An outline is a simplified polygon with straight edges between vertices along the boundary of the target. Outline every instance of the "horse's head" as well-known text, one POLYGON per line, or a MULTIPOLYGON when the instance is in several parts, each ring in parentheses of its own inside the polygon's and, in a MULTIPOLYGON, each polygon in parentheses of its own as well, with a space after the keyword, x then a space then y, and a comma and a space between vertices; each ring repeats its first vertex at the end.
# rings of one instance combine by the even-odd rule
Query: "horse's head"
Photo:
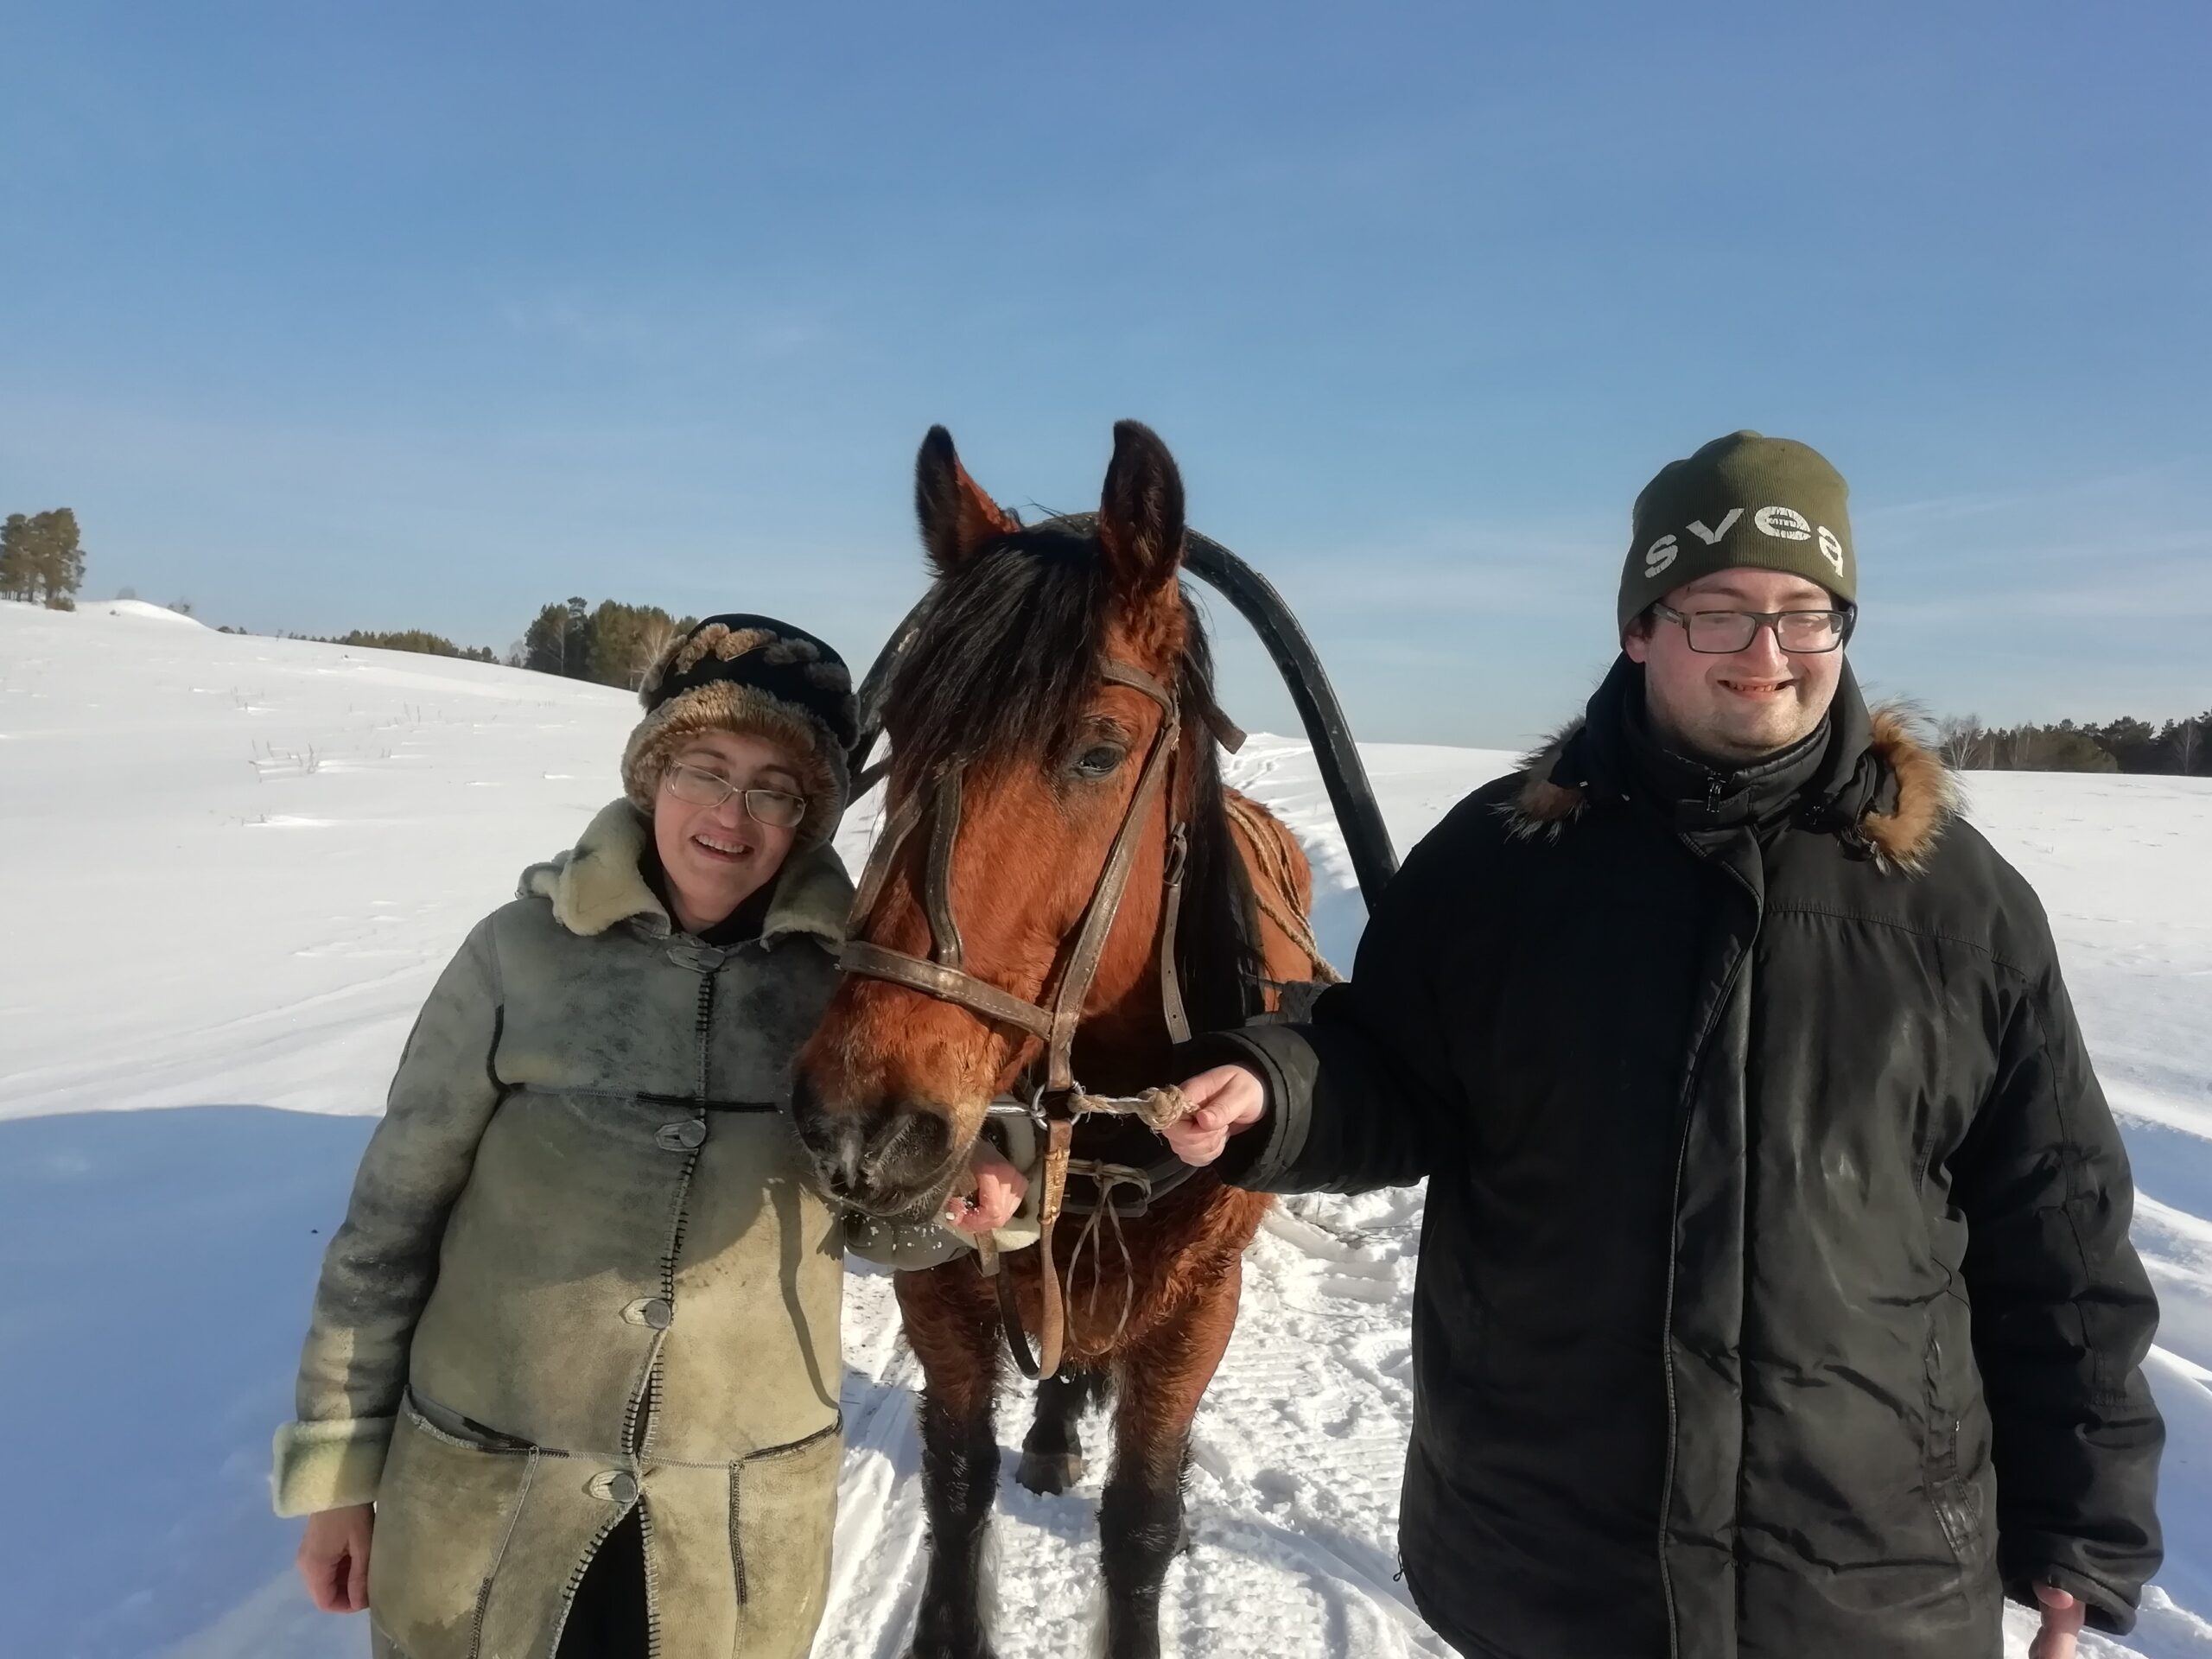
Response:
POLYGON ((928 434, 918 459, 917 508, 938 593, 889 681, 882 712, 893 760, 883 823, 907 829, 875 882, 864 881, 852 938, 910 961, 949 965, 966 979, 970 995, 948 999, 907 983, 849 973, 798 1065, 796 1122, 821 1184, 835 1198, 882 1217, 926 1212, 940 1203, 971 1151, 990 1103, 1039 1059, 1039 1033, 974 1005, 995 989, 1022 1005, 1052 1001, 1125 822, 1129 863, 1117 909, 1103 917, 1096 973, 1081 1001, 1087 1051, 1105 1043, 1138 1065, 1157 1063, 1165 1046, 1155 957, 1170 835, 1201 791, 1219 791, 1202 714, 1211 708, 1204 639, 1178 582, 1185 533, 1182 484, 1171 454, 1145 426, 1121 423, 1098 513, 1024 527, 969 480, 943 428, 928 434), (1111 674, 1134 669, 1167 700, 1111 674))

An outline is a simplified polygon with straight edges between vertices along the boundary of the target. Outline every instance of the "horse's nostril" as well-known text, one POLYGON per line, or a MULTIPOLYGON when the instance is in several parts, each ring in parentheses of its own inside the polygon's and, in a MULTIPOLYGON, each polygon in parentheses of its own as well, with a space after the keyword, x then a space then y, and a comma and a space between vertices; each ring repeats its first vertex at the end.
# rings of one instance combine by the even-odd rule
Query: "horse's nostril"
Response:
POLYGON ((864 1189, 862 1160, 866 1141, 861 1128, 848 1120, 826 1125, 816 1149, 817 1162, 830 1191, 842 1197, 855 1195, 864 1189))
POLYGON ((803 1088, 794 1096, 796 1127, 820 1190, 831 1198, 874 1213, 893 1213, 920 1202, 942 1181, 950 1141, 945 1116, 927 1106, 888 1099, 826 1112, 803 1088))

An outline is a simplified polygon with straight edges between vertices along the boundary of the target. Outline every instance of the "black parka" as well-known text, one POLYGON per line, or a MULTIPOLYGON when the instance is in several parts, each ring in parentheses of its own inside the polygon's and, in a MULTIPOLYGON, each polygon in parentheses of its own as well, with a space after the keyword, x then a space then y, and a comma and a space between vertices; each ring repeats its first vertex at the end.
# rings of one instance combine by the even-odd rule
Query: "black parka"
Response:
POLYGON ((1502 1659, 1975 1659, 2000 1653, 2000 1601, 2046 1580, 2085 1598, 2093 1626, 2123 1632, 2161 1552, 2153 1492, 2163 1428, 2139 1369, 2157 1319, 2153 1295, 2127 1235, 2133 1191, 2123 1147, 2089 1065, 2035 894, 1954 810, 1945 772, 1893 717, 1870 715, 1847 672, 1827 726, 1802 750, 1754 772, 1718 776, 1663 755, 1644 731, 1641 671, 1624 660, 1576 728, 1526 769, 1465 799, 1412 854, 1370 922, 1351 982, 1322 997, 1313 1022, 1205 1038, 1189 1058, 1254 1062, 1268 1084, 1270 1118, 1231 1146, 1231 1179, 1270 1191, 1349 1191, 1429 1179, 1414 1319, 1415 1406, 1401 1522, 1407 1578, 1425 1615, 1464 1652, 1502 1659))

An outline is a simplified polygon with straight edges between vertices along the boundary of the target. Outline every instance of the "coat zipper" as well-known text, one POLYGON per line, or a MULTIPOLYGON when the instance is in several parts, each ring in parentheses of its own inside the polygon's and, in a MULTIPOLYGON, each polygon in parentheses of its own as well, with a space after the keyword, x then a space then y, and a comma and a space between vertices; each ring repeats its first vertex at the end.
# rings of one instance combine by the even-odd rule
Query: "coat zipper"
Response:
POLYGON ((650 1513, 641 1496, 636 1506, 639 1531, 639 1554, 645 1589, 646 1659, 659 1659, 662 1652, 658 1586, 653 1567, 654 1560, 650 1513))
MULTIPOLYGON (((1680 1420, 1673 1350, 1673 1322, 1680 1267, 1678 1249, 1669 1248, 1662 1320, 1662 1355, 1669 1434, 1662 1486, 1659 1540, 1659 1565, 1668 1614, 1669 1659, 1680 1659, 1679 1618, 1669 1560, 1669 1535, 1680 1433, 1680 1420)), ((1728 973, 1694 1048, 1678 1106, 1681 1122, 1670 1209, 1670 1222, 1679 1218, 1696 1092, 1709 1044, 1732 998, 1734 988, 1749 962, 1761 908, 1758 896, 1732 867, 1719 865, 1754 903, 1755 931, 1728 973)), ((1688 836, 1679 837, 1694 855, 1710 865, 1713 861, 1688 836)), ((1716 775, 1709 791, 1709 808, 1717 812, 1719 780, 1716 775)))
POLYGON ((711 1025, 715 996, 715 973, 710 970, 702 973, 696 1006, 697 1064, 695 1094, 698 1101, 704 1103, 709 1098, 711 1025))
MULTIPOLYGON (((663 1334, 656 1338, 653 1355, 643 1385, 631 1401, 624 1426, 624 1445, 632 1456, 642 1459, 656 1431, 661 1409, 663 1334)), ((696 1147, 689 1153, 678 1179, 679 1203, 661 1265, 660 1295, 672 1309, 675 1294, 675 1265, 688 1224, 688 1189, 701 1154, 696 1147)), ((696 1004, 696 1036, 698 1042, 694 1096, 699 1103, 708 1100, 715 975, 711 969, 702 973, 696 1004)))

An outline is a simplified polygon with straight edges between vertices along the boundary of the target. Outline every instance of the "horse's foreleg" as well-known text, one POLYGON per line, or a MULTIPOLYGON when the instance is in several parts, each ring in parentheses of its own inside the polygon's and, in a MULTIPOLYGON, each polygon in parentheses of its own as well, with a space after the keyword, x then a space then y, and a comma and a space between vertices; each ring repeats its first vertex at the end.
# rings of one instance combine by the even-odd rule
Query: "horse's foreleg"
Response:
POLYGON ((1155 1327, 1118 1356, 1115 1462, 1101 1508, 1102 1567, 1107 1593, 1107 1653, 1109 1659, 1158 1659, 1160 1595, 1168 1564, 1184 1542, 1183 1485, 1191 1428, 1199 1401, 1213 1376, 1233 1331, 1241 1281, 1241 1261, 1232 1255, 1219 1278, 1191 1300, 1177 1316, 1155 1327))
POLYGON ((999 1469, 994 1408, 999 1360, 995 1307, 953 1276, 954 1268, 898 1275, 897 1287, 906 1332, 925 1371, 925 1387, 918 1404, 924 1495, 929 1529, 928 1563, 911 1654, 913 1659, 992 1659, 982 1611, 982 1557, 999 1469))
POLYGON ((1024 1442, 1016 1478, 1029 1491, 1046 1495, 1066 1492, 1079 1480, 1084 1468, 1079 1426, 1082 1414, 1103 1389, 1103 1375, 1065 1365, 1056 1375, 1038 1383, 1035 1416, 1024 1442))

